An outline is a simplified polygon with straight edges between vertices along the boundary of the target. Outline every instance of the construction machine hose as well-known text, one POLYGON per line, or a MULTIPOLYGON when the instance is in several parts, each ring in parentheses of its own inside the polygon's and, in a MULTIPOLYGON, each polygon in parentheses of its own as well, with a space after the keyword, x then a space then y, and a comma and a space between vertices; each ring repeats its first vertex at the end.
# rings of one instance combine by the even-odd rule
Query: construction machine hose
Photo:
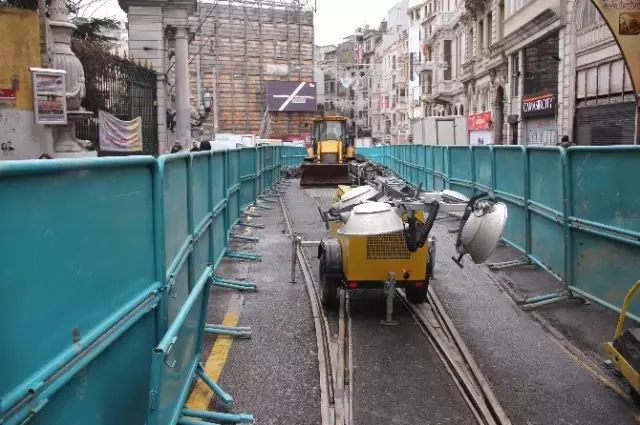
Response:
POLYGON ((405 229, 405 238, 407 249, 411 252, 415 252, 424 246, 435 223, 440 204, 436 201, 429 204, 429 209, 426 211, 427 215, 425 219, 425 223, 418 225, 417 221, 414 216, 411 216, 408 221, 408 229, 405 229))

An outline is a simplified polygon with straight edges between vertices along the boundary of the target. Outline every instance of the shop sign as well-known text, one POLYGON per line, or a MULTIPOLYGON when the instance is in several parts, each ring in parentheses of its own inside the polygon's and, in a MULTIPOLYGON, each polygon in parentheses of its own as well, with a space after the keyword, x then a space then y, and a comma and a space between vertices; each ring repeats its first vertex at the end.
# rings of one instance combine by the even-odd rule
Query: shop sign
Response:
POLYGON ((468 115, 468 131, 477 130, 484 130, 490 128, 491 116, 492 116, 491 112, 483 112, 483 113, 468 115))
POLYGON ((523 118, 538 116, 550 116, 555 114, 556 108, 556 99, 554 93, 543 93, 545 94, 532 95, 523 99, 521 109, 523 118))
POLYGON ((35 115, 35 124, 56 125, 67 124, 67 114, 66 91, 65 76, 67 72, 63 70, 31 68, 33 84, 33 88, 35 115))

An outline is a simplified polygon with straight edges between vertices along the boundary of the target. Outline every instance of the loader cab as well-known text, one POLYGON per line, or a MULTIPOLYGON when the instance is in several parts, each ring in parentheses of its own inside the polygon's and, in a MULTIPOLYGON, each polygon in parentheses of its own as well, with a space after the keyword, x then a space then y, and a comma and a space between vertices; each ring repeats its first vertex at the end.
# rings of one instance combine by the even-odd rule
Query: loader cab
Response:
POLYGON ((343 117, 323 117, 314 120, 312 142, 308 149, 308 159, 328 164, 332 163, 336 164, 342 162, 344 154, 347 150, 348 144, 346 119, 343 117))

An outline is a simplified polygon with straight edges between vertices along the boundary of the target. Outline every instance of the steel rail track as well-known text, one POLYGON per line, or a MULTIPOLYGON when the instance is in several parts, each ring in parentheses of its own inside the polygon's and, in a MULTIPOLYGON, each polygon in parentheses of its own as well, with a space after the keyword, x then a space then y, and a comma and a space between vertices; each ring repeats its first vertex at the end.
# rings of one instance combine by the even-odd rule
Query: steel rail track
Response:
MULTIPOLYGON (((433 288, 429 287, 427 304, 415 305, 408 301, 403 290, 396 288, 396 295, 418 324, 436 352, 461 394, 479 425, 511 425, 511 422, 451 320, 446 313, 433 288)), ((338 344, 336 356, 328 355, 329 363, 335 365, 331 378, 331 364, 328 372, 322 372, 323 368, 321 360, 321 376, 325 376, 324 382, 333 389, 333 400, 329 400, 328 410, 332 413, 330 422, 325 422, 323 417, 323 424, 340 425, 353 425, 352 400, 352 369, 351 322, 348 291, 341 290, 338 329, 338 344)), ((323 340, 323 346, 330 350, 330 345, 328 323, 322 312, 318 286, 313 277, 313 273, 302 247, 298 245, 298 259, 309 293, 316 320, 316 309, 323 326, 316 326, 317 338, 323 340)), ((286 205, 280 195, 281 204, 289 234, 295 237, 295 230, 289 218, 286 205)), ((305 194, 318 206, 322 205, 305 190, 305 194)))
MULTIPOLYGON (((341 291, 340 297, 339 336, 336 349, 332 349, 329 326, 327 319, 324 315, 318 285, 313 277, 314 273, 302 246, 297 243, 296 250, 297 263, 302 273, 311 304, 317 343, 320 379, 322 425, 351 425, 351 397, 350 384, 351 368, 346 366, 345 362, 350 362, 352 357, 351 348, 347 335, 350 334, 350 320, 347 323, 348 311, 346 315, 348 300, 346 291, 341 291)), ((287 232, 292 239, 297 237, 288 213, 287 206, 280 192, 278 197, 285 221, 287 232)))

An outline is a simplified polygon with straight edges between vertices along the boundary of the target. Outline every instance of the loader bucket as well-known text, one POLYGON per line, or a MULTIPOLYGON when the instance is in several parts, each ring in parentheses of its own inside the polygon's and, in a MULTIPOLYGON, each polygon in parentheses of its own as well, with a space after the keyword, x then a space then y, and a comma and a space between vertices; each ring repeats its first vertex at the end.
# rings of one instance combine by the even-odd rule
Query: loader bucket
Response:
POLYGON ((348 164, 313 164, 305 163, 301 165, 302 170, 302 174, 300 182, 300 187, 312 187, 310 186, 322 187, 343 185, 347 185, 351 182, 348 164))

